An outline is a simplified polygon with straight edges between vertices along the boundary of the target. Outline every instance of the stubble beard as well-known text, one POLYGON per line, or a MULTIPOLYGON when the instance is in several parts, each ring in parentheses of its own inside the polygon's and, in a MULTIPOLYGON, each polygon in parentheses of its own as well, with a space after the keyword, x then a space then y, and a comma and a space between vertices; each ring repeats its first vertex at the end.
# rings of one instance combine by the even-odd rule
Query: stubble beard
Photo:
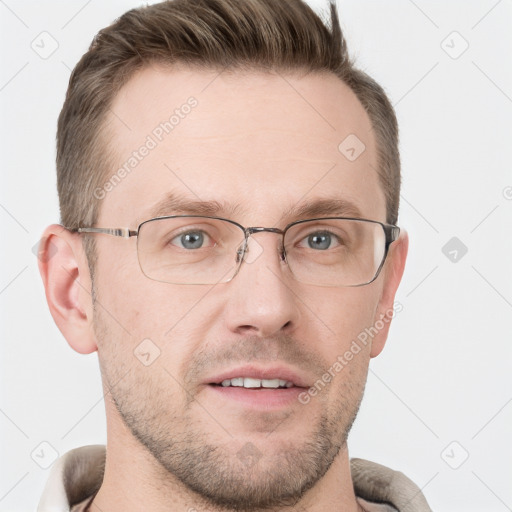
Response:
POLYGON ((346 441, 362 400, 366 378, 358 375, 359 383, 347 378, 347 384, 336 393, 338 397, 332 404, 325 404, 305 440, 289 439, 282 431, 268 434, 284 436, 277 449, 263 446, 259 441, 250 442, 250 432, 246 439, 237 432, 231 432, 224 442, 215 439, 211 434, 207 421, 215 421, 201 408, 203 418, 197 419, 198 402, 192 397, 178 400, 168 392, 177 383, 161 368, 154 368, 155 379, 149 380, 136 359, 130 363, 119 339, 113 339, 104 314, 95 308, 95 331, 99 347, 104 347, 106 354, 100 353, 101 371, 114 404, 121 419, 131 433, 170 476, 171 480, 181 482, 184 491, 191 496, 191 503, 200 503, 210 512, 238 511, 243 512, 270 511, 295 505, 326 473, 342 449, 346 449, 346 441), (240 453, 246 448, 256 454, 249 462, 240 453), (243 447, 237 453, 233 448, 234 442, 243 447), (194 417, 193 404, 197 404, 194 417))

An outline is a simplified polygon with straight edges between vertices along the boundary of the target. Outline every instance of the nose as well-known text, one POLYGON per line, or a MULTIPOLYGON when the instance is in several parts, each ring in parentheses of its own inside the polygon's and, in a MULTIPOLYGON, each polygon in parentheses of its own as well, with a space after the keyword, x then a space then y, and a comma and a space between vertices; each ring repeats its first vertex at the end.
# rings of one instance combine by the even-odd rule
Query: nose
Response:
POLYGON ((271 336, 281 332, 291 333, 297 326, 299 318, 298 298, 293 289, 293 281, 290 277, 290 271, 287 265, 282 259, 278 247, 278 235, 271 233, 257 233, 255 238, 254 234, 249 237, 248 244, 248 249, 238 273, 227 285, 226 290, 228 297, 224 312, 228 329, 237 335, 246 334, 257 335, 263 337, 271 336))

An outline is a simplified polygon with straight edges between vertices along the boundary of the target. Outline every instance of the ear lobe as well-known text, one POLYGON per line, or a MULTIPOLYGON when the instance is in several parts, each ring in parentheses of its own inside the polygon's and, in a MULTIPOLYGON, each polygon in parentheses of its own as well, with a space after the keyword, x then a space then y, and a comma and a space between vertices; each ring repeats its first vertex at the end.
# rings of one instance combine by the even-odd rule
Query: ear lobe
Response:
POLYGON ((58 225, 51 225, 45 231, 41 240, 38 252, 38 265, 45 289, 46 299, 53 318, 58 327, 72 348, 79 353, 87 354, 97 350, 92 321, 93 308, 91 294, 91 282, 86 258, 79 235, 68 230, 58 225))
POLYGON ((389 331, 391 325, 391 321, 397 312, 401 312, 402 308, 400 304, 395 304, 395 295, 403 275, 408 251, 409 240, 407 232, 402 228, 398 239, 391 244, 384 269, 384 281, 382 293, 377 309, 374 324, 380 328, 372 341, 372 345, 370 355, 373 358, 380 354, 384 347, 389 331))

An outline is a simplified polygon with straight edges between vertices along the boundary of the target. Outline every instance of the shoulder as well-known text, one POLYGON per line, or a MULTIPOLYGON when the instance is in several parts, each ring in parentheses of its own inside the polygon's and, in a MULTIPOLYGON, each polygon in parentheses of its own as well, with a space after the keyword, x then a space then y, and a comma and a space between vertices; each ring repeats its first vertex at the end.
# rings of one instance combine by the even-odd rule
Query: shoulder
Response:
POLYGON ((377 463, 362 459, 355 458, 350 460, 352 478, 356 495, 361 498, 370 502, 391 504, 400 512, 432 512, 420 488, 411 480, 401 472, 389 468, 377 463))
POLYGON ((71 507, 81 503, 95 494, 102 484, 105 466, 106 450, 105 445, 91 445, 74 449, 65 453, 53 464, 38 505, 38 512, 57 511, 69 511, 71 507))

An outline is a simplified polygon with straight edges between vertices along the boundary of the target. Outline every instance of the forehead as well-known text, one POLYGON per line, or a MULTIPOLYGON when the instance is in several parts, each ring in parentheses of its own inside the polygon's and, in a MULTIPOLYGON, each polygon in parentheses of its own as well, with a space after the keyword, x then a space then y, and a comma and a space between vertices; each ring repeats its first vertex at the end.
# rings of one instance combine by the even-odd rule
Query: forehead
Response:
POLYGON ((101 201, 100 220, 106 224, 134 225, 148 218, 164 204, 167 196, 181 197, 195 202, 216 201, 238 216, 235 220, 256 226, 282 218, 284 210, 320 199, 339 199, 351 204, 366 218, 385 220, 384 195, 378 182, 375 140, 368 116, 352 91, 333 74, 300 74, 201 70, 181 67, 167 68, 153 66, 143 69, 130 79, 117 95, 108 113, 106 123, 113 163, 102 184, 106 193, 101 201))

